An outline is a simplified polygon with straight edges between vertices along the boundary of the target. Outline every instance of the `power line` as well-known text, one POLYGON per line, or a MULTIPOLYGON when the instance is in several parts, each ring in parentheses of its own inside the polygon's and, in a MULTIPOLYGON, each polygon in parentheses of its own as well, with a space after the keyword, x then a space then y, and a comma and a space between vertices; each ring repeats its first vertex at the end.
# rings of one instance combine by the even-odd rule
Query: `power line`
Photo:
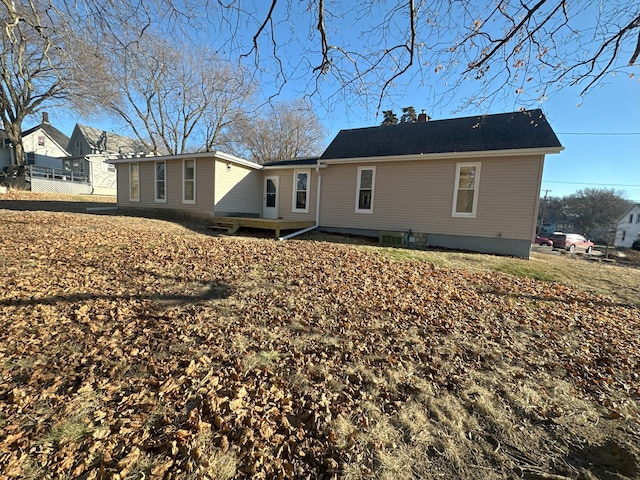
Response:
POLYGON ((557 181, 553 181, 543 180, 542 184, 543 183, 551 183, 566 184, 581 185, 604 186, 630 187, 640 187, 640 185, 628 184, 609 184, 597 183, 575 182, 557 181))

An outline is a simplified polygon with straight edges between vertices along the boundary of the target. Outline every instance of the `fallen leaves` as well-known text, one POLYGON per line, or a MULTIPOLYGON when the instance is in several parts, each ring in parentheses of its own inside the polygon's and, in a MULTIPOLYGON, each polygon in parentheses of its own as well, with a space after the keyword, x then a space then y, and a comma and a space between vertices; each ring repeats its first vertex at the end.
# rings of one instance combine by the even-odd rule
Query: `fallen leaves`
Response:
MULTIPOLYGON (((563 286, 502 275, 443 268, 423 262, 394 263, 379 255, 336 244, 207 237, 159 221, 35 212, 3 213, 1 254, 2 261, 0 315, 0 478, 31 476, 99 478, 217 478, 213 472, 229 472, 227 478, 330 478, 344 474, 348 465, 360 461, 363 471, 373 472, 385 452, 397 450, 399 440, 372 433, 369 443, 361 441, 360 433, 376 431, 374 411, 399 423, 408 403, 440 394, 458 395, 481 373, 517 370, 519 375, 502 379, 515 385, 539 374, 570 381, 580 395, 598 402, 616 419, 637 410, 640 394, 640 309, 563 286), (343 435, 336 428, 347 418, 353 423, 343 435), (376 461, 371 452, 382 452, 376 461)), ((531 406, 541 420, 565 415, 562 405, 549 404, 531 406)), ((425 451, 439 452, 445 446, 435 440, 425 451)))

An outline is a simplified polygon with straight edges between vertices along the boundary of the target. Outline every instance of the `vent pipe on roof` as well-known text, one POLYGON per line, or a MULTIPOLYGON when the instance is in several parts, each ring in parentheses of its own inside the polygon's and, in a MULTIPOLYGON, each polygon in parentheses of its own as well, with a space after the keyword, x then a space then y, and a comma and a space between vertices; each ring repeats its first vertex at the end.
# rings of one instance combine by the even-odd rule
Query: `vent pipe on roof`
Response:
POLYGON ((420 122, 425 122, 429 121, 430 117, 427 115, 425 110, 423 109, 419 115, 417 121, 420 122))

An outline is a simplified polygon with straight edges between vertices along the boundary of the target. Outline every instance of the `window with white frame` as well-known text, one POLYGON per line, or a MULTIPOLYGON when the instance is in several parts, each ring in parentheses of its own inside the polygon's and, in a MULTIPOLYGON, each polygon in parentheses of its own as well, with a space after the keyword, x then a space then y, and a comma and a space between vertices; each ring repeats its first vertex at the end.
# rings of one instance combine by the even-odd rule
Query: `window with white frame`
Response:
POLYGON ((183 203, 195 203, 195 192, 196 186, 195 182, 196 174, 196 164, 195 159, 183 159, 183 203))
POLYGON ((472 163, 458 163, 456 167, 455 184, 453 201, 452 216, 459 217, 475 218, 478 198, 478 191, 480 172, 480 162, 472 163))
POLYGON ((309 188, 310 170, 295 170, 293 181, 294 183, 293 190, 292 211, 299 213, 309 213, 309 188))
POLYGON ((166 167, 165 162, 155 162, 155 202, 166 202, 166 167))
POLYGON ((140 200, 140 186, 139 167, 139 163, 131 163, 129 168, 130 188, 130 201, 134 201, 136 202, 140 200))
POLYGON ((375 186, 375 167, 358 167, 358 170, 355 211, 357 213, 373 213, 373 206, 375 186))

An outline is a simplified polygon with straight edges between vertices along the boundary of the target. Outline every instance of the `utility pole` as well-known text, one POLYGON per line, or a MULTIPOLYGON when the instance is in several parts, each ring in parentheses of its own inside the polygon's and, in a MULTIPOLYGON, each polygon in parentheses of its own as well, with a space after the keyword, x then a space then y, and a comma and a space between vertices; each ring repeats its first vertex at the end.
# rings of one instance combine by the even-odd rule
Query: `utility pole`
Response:
POLYGON ((542 227, 544 223, 544 218, 547 200, 548 194, 552 190, 548 189, 544 189, 545 194, 543 198, 542 205, 540 211, 539 222, 537 232, 537 234, 540 234, 542 227))

